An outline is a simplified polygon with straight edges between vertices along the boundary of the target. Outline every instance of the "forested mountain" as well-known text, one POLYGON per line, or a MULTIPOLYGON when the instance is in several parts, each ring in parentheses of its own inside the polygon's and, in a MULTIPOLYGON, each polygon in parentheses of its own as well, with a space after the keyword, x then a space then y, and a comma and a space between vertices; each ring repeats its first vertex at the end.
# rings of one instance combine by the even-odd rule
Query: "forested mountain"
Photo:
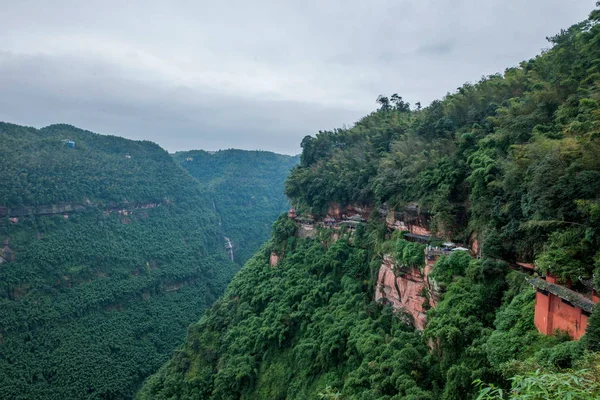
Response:
POLYGON ((172 351, 181 341, 189 324, 199 318, 203 310, 219 296, 239 266, 228 260, 218 216, 213 209, 211 196, 158 145, 96 134, 65 125, 54 125, 40 130, 2 123, 0 127, 0 313, 0 399, 131 399, 139 383, 167 360, 172 351))
POLYGON ((248 151, 231 149, 214 152, 198 151, 177 152, 173 156, 176 161, 201 183, 206 192, 210 193, 214 207, 220 218, 224 234, 230 238, 233 245, 234 261, 242 266, 269 237, 271 226, 279 214, 289 207, 289 202, 284 193, 284 182, 292 167, 298 163, 299 158, 262 151, 248 151))
POLYGON ((399 96, 379 97, 380 108, 350 128, 321 132, 303 140, 301 160, 287 181, 286 191, 301 214, 324 217, 333 206, 359 205, 373 209, 368 222, 353 230, 318 227, 314 238, 298 231, 302 226, 283 215, 274 225, 271 241, 249 261, 235 277, 222 298, 188 332, 185 344, 165 366, 147 381, 138 395, 140 399, 456 399, 600 399, 600 306, 591 315, 585 337, 573 342, 566 334, 540 335, 534 325, 535 292, 524 273, 508 268, 512 262, 535 262, 537 275, 552 272, 562 282, 577 288, 593 279, 600 285, 600 11, 595 9, 588 19, 550 38, 551 49, 504 72, 465 86, 424 108, 412 107, 399 96), (386 255, 395 255, 399 275, 408 267, 423 268, 424 246, 409 244, 398 234, 389 235, 380 208, 400 209, 415 205, 431 214, 431 230, 441 239, 480 245, 480 257, 474 259, 459 252, 439 257, 432 270, 442 296, 428 312, 426 329, 418 333, 407 322, 411 319, 374 300, 378 271, 386 255), (271 251, 283 257, 275 267, 268 263, 271 251))

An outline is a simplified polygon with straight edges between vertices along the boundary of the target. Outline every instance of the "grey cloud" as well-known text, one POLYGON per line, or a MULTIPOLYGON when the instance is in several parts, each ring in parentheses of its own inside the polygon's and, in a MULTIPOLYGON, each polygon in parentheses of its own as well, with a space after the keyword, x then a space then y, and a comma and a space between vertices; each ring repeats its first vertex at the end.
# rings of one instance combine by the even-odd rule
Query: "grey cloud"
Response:
POLYGON ((444 42, 439 42, 425 45, 418 48, 416 51, 417 54, 431 55, 435 56, 436 55, 440 55, 450 53, 454 47, 454 43, 450 41, 442 41, 444 42))
POLYGON ((298 145, 303 137, 320 129, 333 128, 338 125, 338 121, 348 123, 359 118, 361 113, 352 113, 344 109, 286 100, 278 101, 227 95, 212 92, 209 88, 189 88, 183 87, 163 89, 113 77, 110 67, 105 70, 99 65, 95 65, 94 74, 90 74, 87 79, 69 79, 69 75, 60 75, 62 60, 51 57, 13 57, 12 62, 7 62, 0 54, 0 75, 11 79, 0 79, 0 119, 26 125, 43 126, 59 122, 69 123, 89 130, 137 139, 151 140, 163 145, 171 151, 198 148, 213 150, 224 148, 263 149, 292 154, 297 152, 298 145))
POLYGON ((170 2, 109 0, 93 5, 89 2, 32 0, 19 2, 0 0, 4 23, 0 27, 0 120, 39 127, 60 121, 102 133, 155 141, 171 151, 194 148, 256 148, 296 154, 303 135, 352 123, 375 108, 376 95, 396 92, 412 103, 419 101, 425 104, 468 81, 474 81, 531 57, 547 46, 544 38, 585 18, 594 6, 594 0, 498 1, 453 0, 371 1, 348 0, 266 1, 174 1, 170 2))

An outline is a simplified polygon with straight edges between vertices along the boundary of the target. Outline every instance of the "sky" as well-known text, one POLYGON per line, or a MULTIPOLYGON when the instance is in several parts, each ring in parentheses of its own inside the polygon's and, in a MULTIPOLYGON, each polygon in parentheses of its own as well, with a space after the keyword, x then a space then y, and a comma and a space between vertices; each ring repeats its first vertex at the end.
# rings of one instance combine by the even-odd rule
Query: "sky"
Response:
POLYGON ((228 148, 268 150, 288 154, 298 154, 302 137, 338 127, 349 126, 376 108, 377 95, 400 94, 407 102, 427 104, 462 86, 533 57, 549 45, 545 38, 586 18, 596 0, 266 0, 238 1, 228 0, 160 1, 0 0, 0 120, 39 128, 56 123, 66 123, 95 132, 153 141, 170 151, 197 149, 214 150, 228 148))

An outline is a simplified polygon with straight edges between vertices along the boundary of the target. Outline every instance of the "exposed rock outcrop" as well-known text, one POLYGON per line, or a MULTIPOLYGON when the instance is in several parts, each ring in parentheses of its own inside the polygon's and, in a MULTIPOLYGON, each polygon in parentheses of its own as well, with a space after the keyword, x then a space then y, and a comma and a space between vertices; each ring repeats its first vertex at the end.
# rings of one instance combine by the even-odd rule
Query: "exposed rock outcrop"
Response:
POLYGON ((317 233, 317 229, 311 224, 306 224, 302 223, 298 225, 297 232, 297 237, 302 238, 315 238, 317 233))
POLYGON ((279 255, 274 252, 272 252, 270 256, 269 263, 271 267, 275 267, 279 263, 280 257, 279 255))
POLYGON ((437 305, 438 298, 438 294, 433 283, 429 280, 429 275, 432 269, 433 261, 427 263, 423 270, 416 268, 407 268, 400 269, 396 267, 393 257, 385 256, 379 271, 377 285, 375 292, 375 300, 380 301, 389 302, 395 310, 403 310, 410 314, 413 318, 415 329, 423 330, 426 324, 426 313, 428 309, 437 305))
POLYGON ((364 220, 368 220, 372 212, 372 207, 360 205, 353 204, 342 207, 338 204, 330 204, 326 215, 337 220, 357 218, 364 220))

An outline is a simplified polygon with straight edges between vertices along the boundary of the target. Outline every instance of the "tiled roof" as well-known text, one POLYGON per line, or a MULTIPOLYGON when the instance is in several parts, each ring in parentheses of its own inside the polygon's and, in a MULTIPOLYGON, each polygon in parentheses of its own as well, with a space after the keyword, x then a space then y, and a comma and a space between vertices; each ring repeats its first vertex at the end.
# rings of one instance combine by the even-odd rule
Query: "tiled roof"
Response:
POLYGON ((567 301, 585 311, 591 313, 595 309, 596 305, 593 301, 585 297, 581 294, 570 289, 564 286, 548 282, 540 278, 533 278, 528 281, 538 289, 546 291, 555 295, 567 301))
POLYGON ((430 237, 430 236, 425 235, 421 235, 410 233, 404 233, 404 236, 407 237, 424 241, 429 241, 430 237))

